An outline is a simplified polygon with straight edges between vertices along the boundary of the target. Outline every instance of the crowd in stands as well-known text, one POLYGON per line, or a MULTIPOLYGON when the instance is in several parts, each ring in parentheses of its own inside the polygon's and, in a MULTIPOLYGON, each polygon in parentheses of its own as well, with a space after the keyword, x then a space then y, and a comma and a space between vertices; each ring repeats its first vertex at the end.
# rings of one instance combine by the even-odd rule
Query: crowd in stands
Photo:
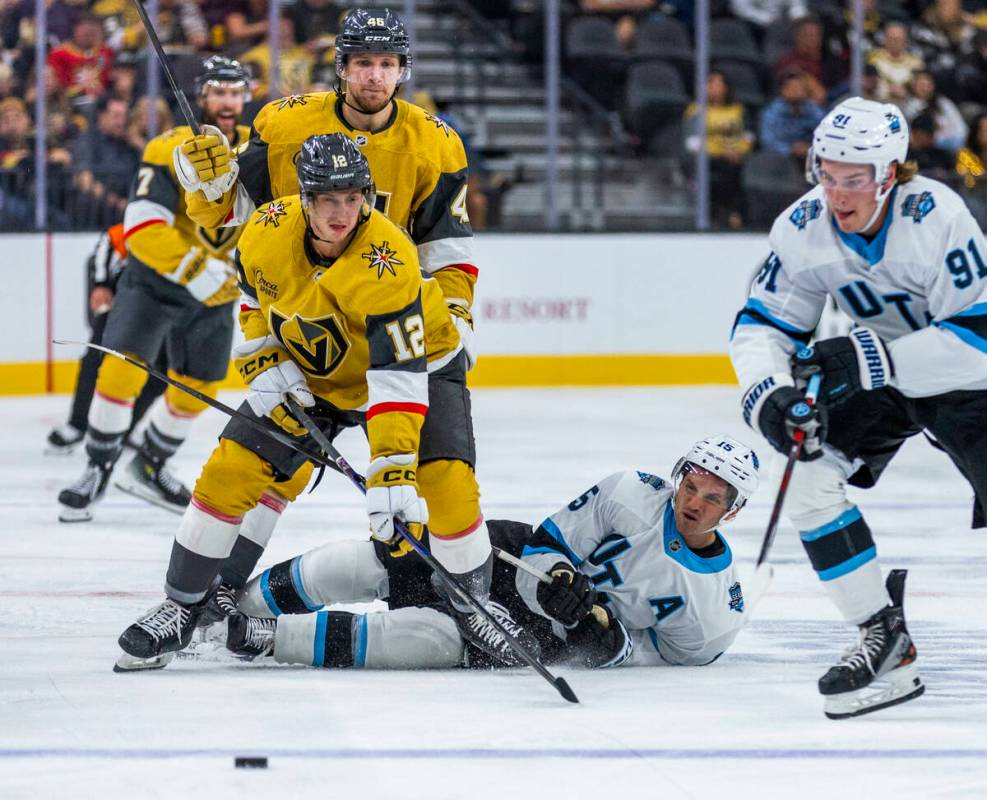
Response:
MULTIPOLYGON (((707 152, 710 157, 714 224, 727 229, 766 224, 781 206, 806 189, 801 173, 813 129, 829 108, 849 95, 854 0, 713 0, 709 42, 711 69, 707 85, 707 152)), ((983 225, 987 226, 987 122, 987 0, 864 0, 864 97, 898 104, 911 125, 913 156, 927 173, 963 192, 983 225)), ((569 70, 601 104, 622 114, 627 125, 640 139, 642 152, 661 157, 678 156, 689 174, 689 162, 700 145, 695 133, 693 3, 652 0, 571 0, 566 4, 565 54, 569 70)))

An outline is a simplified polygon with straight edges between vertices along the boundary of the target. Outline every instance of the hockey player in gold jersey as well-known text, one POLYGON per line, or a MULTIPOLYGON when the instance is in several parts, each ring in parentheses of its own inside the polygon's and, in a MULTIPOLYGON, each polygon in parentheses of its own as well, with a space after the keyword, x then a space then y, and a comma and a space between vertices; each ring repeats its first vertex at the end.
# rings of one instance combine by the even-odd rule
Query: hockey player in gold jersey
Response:
MULTIPOLYGON (((124 234, 129 255, 105 329, 103 344, 151 364, 165 346, 170 373, 212 396, 228 369, 233 327, 232 303, 240 295, 231 254, 241 229, 237 227, 203 228, 190 219, 173 164, 173 148, 192 133, 188 127, 176 127, 149 141, 132 187, 124 219, 124 234)), ((88 463, 82 478, 59 494, 62 522, 91 520, 93 504, 103 495, 131 421, 133 406, 147 378, 146 373, 117 359, 107 358, 101 364, 89 416, 86 443, 88 463)), ((189 502, 189 490, 165 469, 165 461, 178 449, 204 404, 170 386, 149 414, 149 422, 141 449, 116 481, 119 488, 180 514, 189 502)), ((249 76, 237 62, 216 55, 205 60, 196 87, 205 130, 221 131, 234 143, 245 142, 250 130, 237 124, 246 99, 249 76)))
MULTIPOLYGON (((241 410, 303 438, 306 434, 284 403, 289 396, 306 407, 331 439, 346 427, 364 426, 370 446, 366 501, 372 537, 391 542, 396 518, 417 527, 429 523, 429 544, 434 555, 476 596, 486 602, 492 568, 489 539, 479 504, 479 490, 474 473, 474 444, 461 341, 436 280, 422 275, 414 244, 397 225, 373 208, 374 186, 366 159, 351 139, 340 133, 312 136, 304 144, 296 166, 300 194, 275 199, 257 209, 241 235, 237 257, 243 293, 240 322, 246 340, 233 354, 250 392, 241 410)), ((272 533, 280 512, 308 485, 313 465, 302 455, 233 418, 202 471, 176 537, 166 580, 167 600, 143 616, 120 636, 120 645, 130 658, 155 660, 186 646, 199 619, 223 608, 223 603, 209 604, 222 570, 224 592, 242 587, 272 533)), ((517 664, 506 640, 459 599, 450 598, 464 635, 505 664, 517 664)))
POLYGON ((409 40, 402 22, 387 9, 355 9, 346 16, 336 40, 336 69, 341 85, 337 91, 290 96, 266 104, 257 115, 248 145, 233 158, 233 148, 216 136, 191 137, 180 145, 181 156, 186 166, 189 215, 202 225, 213 226, 241 222, 259 205, 296 191, 295 163, 303 141, 313 134, 340 132, 355 141, 369 161, 377 189, 376 208, 407 231, 417 246, 421 267, 437 280, 454 316, 472 367, 473 357, 471 308, 478 271, 473 261, 473 239, 466 208, 468 165, 460 137, 443 120, 395 96, 399 85, 409 78, 412 65, 409 40))

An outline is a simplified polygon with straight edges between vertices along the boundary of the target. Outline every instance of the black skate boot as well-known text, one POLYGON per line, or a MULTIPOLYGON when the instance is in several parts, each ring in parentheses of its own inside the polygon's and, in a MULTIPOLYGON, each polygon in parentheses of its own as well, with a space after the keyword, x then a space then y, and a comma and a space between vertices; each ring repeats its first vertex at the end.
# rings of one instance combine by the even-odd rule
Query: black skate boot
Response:
POLYGON ((92 520, 92 507, 104 494, 111 472, 111 467, 90 461, 87 465, 84 473, 76 482, 59 493, 58 500, 61 506, 59 514, 59 522, 83 522, 92 520))
MULTIPOLYGON (((470 668, 485 668, 525 666, 526 662, 520 657, 501 633, 478 612, 466 612, 453 608, 453 615, 460 633, 466 642, 467 664, 470 668)), ((488 600, 483 607, 494 618, 515 641, 526 649, 536 659, 541 655, 538 641, 513 619, 508 609, 493 601, 488 600)))
POLYGON ((115 482, 115 486, 123 491, 178 514, 183 514, 190 501, 191 494, 187 487, 180 481, 165 467, 164 463, 150 459, 142 452, 138 452, 126 467, 121 475, 115 482))
POLYGON ((205 627, 224 620, 237 611, 237 604, 239 591, 228 583, 222 582, 215 591, 208 595, 202 606, 202 610, 197 622, 197 627, 205 627))
POLYGON ((85 437, 85 432, 80 430, 70 423, 66 423, 51 430, 46 439, 45 453, 55 455, 66 455, 72 453, 83 441, 85 437))
POLYGON ((252 660, 259 657, 270 655, 274 649, 277 620, 251 617, 235 611, 227 619, 228 632, 225 646, 233 653, 248 660, 252 660))
POLYGON ((188 606, 175 602, 169 598, 143 615, 133 624, 127 628, 119 638, 118 643, 126 654, 137 659, 150 659, 183 649, 190 643, 197 621, 202 609, 201 605, 188 606))
POLYGON ((892 603, 860 625, 860 638, 857 646, 847 651, 839 663, 831 668, 819 681, 819 692, 825 696, 825 715, 831 719, 841 719, 865 714, 919 697, 925 689, 917 670, 917 652, 907 630, 903 610, 904 586, 907 570, 892 570, 885 583, 892 603))

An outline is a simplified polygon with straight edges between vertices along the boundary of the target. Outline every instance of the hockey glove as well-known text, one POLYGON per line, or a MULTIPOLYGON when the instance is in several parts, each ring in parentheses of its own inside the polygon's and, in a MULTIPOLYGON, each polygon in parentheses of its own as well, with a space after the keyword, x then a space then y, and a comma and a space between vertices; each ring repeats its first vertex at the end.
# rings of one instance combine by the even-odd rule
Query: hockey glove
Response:
POLYGON ((552 581, 548 584, 539 582, 536 591, 537 600, 547 616, 567 627, 575 626, 589 613, 597 597, 597 593, 593 588, 588 576, 578 572, 568 563, 558 562, 549 571, 552 581))
POLYGON ((893 363, 883 342, 872 329, 861 327, 853 330, 846 336, 817 341, 812 345, 798 350, 792 359, 793 375, 797 381, 806 380, 813 374, 821 372, 823 376, 819 398, 829 405, 837 405, 846 401, 859 392, 875 390, 889 385, 894 375, 893 363))
POLYGON ((623 624, 604 606, 594 605, 588 615, 573 629, 568 632, 566 642, 571 647, 569 660, 577 665, 592 668, 604 668, 617 666, 630 656, 633 644, 623 624))
POLYGON ((238 298, 240 293, 236 274, 233 268, 227 261, 209 256, 200 247, 192 247, 174 271, 164 276, 184 287, 198 301, 209 307, 223 305, 232 302, 238 298))
POLYGON ((825 406, 807 404, 804 394, 794 387, 792 378, 786 375, 777 375, 768 377, 750 389, 744 396, 743 409, 745 421, 753 428, 759 431, 777 451, 786 454, 794 441, 794 435, 797 430, 803 430, 805 437, 799 456, 800 461, 811 461, 823 456, 822 446, 827 432, 827 419, 825 406))
POLYGON ((247 403, 257 416, 266 416, 292 435, 301 436, 307 433, 303 426, 291 415, 284 403, 289 395, 305 408, 314 405, 315 400, 300 369, 272 335, 249 340, 233 348, 234 362, 248 388, 247 403))
POLYGON ((474 342, 474 320, 468 307, 457 302, 447 301, 447 305, 454 325, 459 333, 461 344, 467 360, 467 370, 472 369, 476 363, 476 354, 474 342))
POLYGON ((233 159, 230 145, 224 134, 216 126, 202 125, 200 134, 189 138, 180 143, 173 151, 173 161, 178 181, 187 192, 201 191, 208 201, 218 201, 237 181, 239 167, 237 161, 233 159))
POLYGON ((395 538, 394 521, 396 519, 408 524, 426 524, 428 520, 428 510, 425 500, 419 496, 416 481, 417 456, 413 453, 376 457, 368 466, 366 499, 371 537, 387 543, 395 538))

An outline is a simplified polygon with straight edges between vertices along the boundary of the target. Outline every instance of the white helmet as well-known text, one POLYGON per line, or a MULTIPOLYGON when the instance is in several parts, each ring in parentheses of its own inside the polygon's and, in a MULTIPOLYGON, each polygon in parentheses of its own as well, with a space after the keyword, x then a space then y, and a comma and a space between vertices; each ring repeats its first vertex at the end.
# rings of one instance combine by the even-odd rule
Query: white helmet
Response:
POLYGON ((818 183, 818 167, 822 159, 855 164, 867 164, 873 166, 877 187, 875 195, 880 210, 884 198, 891 189, 883 189, 893 162, 902 163, 906 160, 909 144, 909 129, 903 113, 896 105, 853 97, 841 103, 828 113, 815 129, 806 162, 806 178, 812 184, 818 183))
POLYGON ((705 438, 694 444, 688 453, 677 462, 672 472, 673 485, 677 488, 681 477, 688 471, 687 466, 694 465, 722 479, 735 489, 737 494, 727 512, 729 514, 739 511, 758 487, 759 479, 759 461, 755 452, 740 441, 724 434, 705 438))

